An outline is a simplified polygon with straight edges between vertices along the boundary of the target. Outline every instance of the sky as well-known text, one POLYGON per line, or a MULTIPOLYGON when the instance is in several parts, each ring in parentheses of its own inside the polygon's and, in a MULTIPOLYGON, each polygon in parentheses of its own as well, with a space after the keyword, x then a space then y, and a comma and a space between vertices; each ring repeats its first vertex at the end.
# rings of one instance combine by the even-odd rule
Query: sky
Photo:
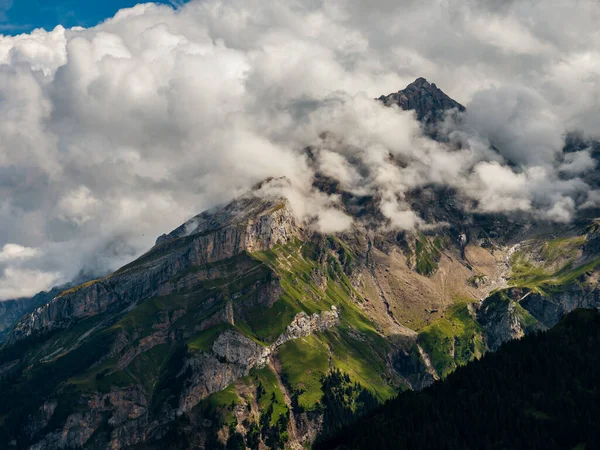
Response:
MULTIPOLYGON (((123 8, 131 7, 138 3, 134 0, 93 0, 89 1, 71 0, 0 0, 0 33, 13 35, 23 33, 27 33, 37 28, 42 28, 46 30, 53 30, 58 24, 68 28, 76 26, 87 27, 94 26, 112 16, 119 10, 123 8)), ((157 0, 156 3, 164 3, 176 6, 183 4, 185 0, 157 0)))
POLYGON ((20 1, 2 2, 4 28, 28 25, 21 34, 0 36, 0 300, 30 295, 76 278, 82 270, 91 276, 109 273, 151 248, 156 238, 203 210, 234 198, 265 178, 287 176, 292 187, 282 187, 299 219, 324 232, 340 232, 358 224, 338 210, 339 198, 315 192, 310 183, 316 171, 335 177, 347 191, 376 196, 389 230, 410 230, 440 225, 427 223, 406 204, 405 195, 413 189, 436 183, 456 190, 469 210, 525 215, 566 225, 579 211, 600 205, 600 190, 590 181, 597 165, 588 148, 564 154, 565 133, 576 130, 587 139, 600 137, 600 7, 596 1, 405 0, 324 0, 192 0, 176 8, 171 4, 140 4, 116 11, 127 4, 102 2, 103 10, 63 2, 48 11, 20 1), (435 142, 425 136, 412 113, 384 107, 372 98, 400 90, 418 77, 427 78, 468 108, 459 121, 450 117, 442 124, 450 142, 435 142), (314 149, 315 161, 308 161, 302 149, 309 145, 314 149))

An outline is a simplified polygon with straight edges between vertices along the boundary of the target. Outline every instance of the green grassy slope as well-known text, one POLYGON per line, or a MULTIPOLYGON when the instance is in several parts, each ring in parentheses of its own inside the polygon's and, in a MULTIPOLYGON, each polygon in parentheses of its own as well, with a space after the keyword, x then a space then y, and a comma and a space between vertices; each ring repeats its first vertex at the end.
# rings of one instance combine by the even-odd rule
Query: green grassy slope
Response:
POLYGON ((499 351, 459 369, 445 380, 419 393, 405 393, 388 403, 373 415, 358 422, 340 433, 338 437, 317 446, 317 450, 334 448, 347 450, 371 448, 386 449, 534 449, 551 450, 555 449, 596 448, 600 445, 600 429, 597 424, 600 413, 600 353, 596 350, 600 344, 600 314, 593 310, 578 310, 568 316, 551 331, 505 344, 499 351))
MULTIPOLYGON (((294 241, 284 246, 275 246, 272 250, 250 254, 245 253, 221 262, 188 268, 170 281, 175 284, 198 277, 195 283, 186 282, 175 293, 148 299, 121 313, 110 312, 79 322, 73 327, 22 341, 15 346, 0 349, 0 364, 15 364, 0 377, 0 387, 4 401, 0 409, 0 440, 5 443, 14 438, 24 445, 31 444, 21 425, 39 408, 44 398, 57 398, 59 413, 44 432, 51 432, 72 412, 85 409, 80 396, 107 393, 114 389, 139 386, 150 400, 153 413, 158 414, 163 404, 170 402, 174 408, 182 385, 182 365, 185 358, 197 352, 210 352, 214 341, 222 331, 234 329, 262 345, 271 345, 300 312, 311 314, 338 308, 341 319, 338 328, 286 343, 275 355, 281 363, 281 375, 297 409, 305 411, 322 411, 323 381, 332 369, 340 369, 349 376, 352 383, 359 383, 381 401, 391 398, 399 388, 399 380, 388 378, 385 358, 390 347, 355 303, 363 301, 348 279, 354 257, 348 246, 337 238, 316 242, 294 241), (279 284, 281 295, 270 308, 259 301, 261 290, 279 284), (235 323, 223 323, 225 308, 234 311, 235 323)), ((290 417, 282 392, 269 368, 254 370, 248 379, 240 381, 203 401, 199 407, 220 418, 216 423, 225 427, 235 427, 234 410, 237 404, 256 402, 260 411, 268 411, 268 418, 257 417, 254 425, 266 431, 262 439, 286 440, 282 427, 290 417), (248 392, 253 392, 254 399, 247 399, 248 392)), ((132 264, 122 270, 136 270, 137 264, 132 264)), ((142 263, 154 255, 142 257, 142 263)))

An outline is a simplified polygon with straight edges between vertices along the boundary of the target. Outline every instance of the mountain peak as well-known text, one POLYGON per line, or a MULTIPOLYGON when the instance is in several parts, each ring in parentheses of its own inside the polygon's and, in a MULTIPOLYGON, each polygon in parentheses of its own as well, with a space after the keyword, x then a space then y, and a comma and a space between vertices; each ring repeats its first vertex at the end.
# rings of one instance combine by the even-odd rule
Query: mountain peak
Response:
POLYGON ((433 83, 428 82, 425 78, 419 77, 404 89, 386 96, 381 96, 378 100, 382 101, 386 106, 397 105, 404 110, 414 110, 419 121, 430 124, 442 119, 446 110, 457 109, 462 112, 465 111, 465 107, 447 95, 433 83))
POLYGON ((408 85, 407 88, 414 85, 417 86, 431 86, 431 84, 423 77, 419 77, 413 82, 408 85))
POLYGON ((246 224, 259 218, 284 209, 291 216, 288 200, 279 194, 278 188, 291 186, 290 179, 284 177, 274 178, 270 177, 254 185, 252 190, 224 205, 218 205, 202 212, 184 223, 170 233, 158 237, 155 245, 160 245, 175 239, 201 233, 206 233, 240 224, 246 224))

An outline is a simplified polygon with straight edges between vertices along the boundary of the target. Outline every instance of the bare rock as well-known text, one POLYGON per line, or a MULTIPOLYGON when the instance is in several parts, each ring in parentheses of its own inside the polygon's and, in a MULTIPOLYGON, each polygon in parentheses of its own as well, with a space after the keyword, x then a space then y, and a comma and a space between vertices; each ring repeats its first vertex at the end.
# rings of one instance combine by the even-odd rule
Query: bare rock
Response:
POLYGON ((455 108, 459 111, 465 111, 465 107, 448 96, 433 83, 429 83, 426 79, 421 77, 417 79, 404 89, 386 96, 382 96, 377 99, 381 101, 387 106, 396 105, 405 110, 414 110, 418 120, 428 124, 442 119, 445 112, 455 108))

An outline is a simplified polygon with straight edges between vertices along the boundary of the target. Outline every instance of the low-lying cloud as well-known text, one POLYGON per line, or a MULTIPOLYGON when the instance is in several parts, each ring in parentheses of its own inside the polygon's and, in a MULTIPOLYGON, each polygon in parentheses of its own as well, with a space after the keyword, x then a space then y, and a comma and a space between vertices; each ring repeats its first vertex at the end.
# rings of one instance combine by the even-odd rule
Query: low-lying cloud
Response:
POLYGON ((169 231, 199 211, 230 199, 267 177, 286 176, 293 183, 287 192, 299 217, 310 219, 321 232, 338 232, 351 226, 352 219, 335 208, 341 200, 310 188, 315 171, 339 180, 341 188, 359 195, 377 195, 380 211, 393 229, 409 229, 429 225, 409 208, 406 196, 412 189, 432 184, 448 186, 470 199, 483 212, 523 212, 549 221, 568 222, 580 208, 600 206, 600 195, 583 180, 596 167, 590 148, 563 155, 565 132, 576 129, 593 138, 600 118, 600 35, 596 32, 600 9, 594 2, 510 2, 499 6, 494 2, 398 2, 379 0, 367 4, 353 0, 263 2, 258 0, 197 0, 177 9, 153 4, 138 5, 93 28, 38 30, 26 35, 0 38, 0 299, 29 295, 84 273, 96 274, 117 268, 151 246, 158 235, 169 231), (375 102, 374 98, 400 89, 422 75, 467 107, 467 115, 457 123, 449 119, 445 125, 449 143, 438 143, 424 136, 413 114, 375 102), (314 151, 310 162, 303 150, 309 145, 314 151))

